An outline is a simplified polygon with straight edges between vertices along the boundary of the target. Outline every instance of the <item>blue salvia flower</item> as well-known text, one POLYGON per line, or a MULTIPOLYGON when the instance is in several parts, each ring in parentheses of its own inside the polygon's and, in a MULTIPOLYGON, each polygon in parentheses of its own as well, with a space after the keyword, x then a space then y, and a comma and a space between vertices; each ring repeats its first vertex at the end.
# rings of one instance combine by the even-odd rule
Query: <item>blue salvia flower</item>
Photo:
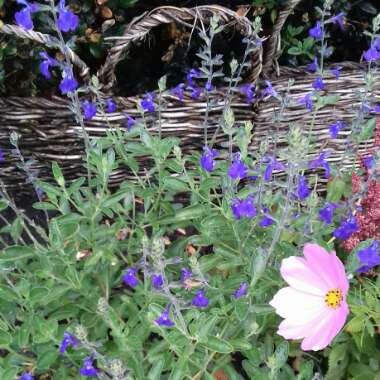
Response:
POLYGON ((106 100, 106 113, 114 113, 117 109, 117 105, 113 102, 114 101, 110 98, 106 100))
POLYGON ((200 159, 200 166, 205 170, 208 172, 212 172, 214 170, 216 163, 214 159, 215 158, 220 155, 219 154, 216 150, 211 149, 207 147, 204 147, 203 150, 204 152, 200 159))
POLYGON ((61 0, 59 1, 58 12, 59 12, 58 17, 58 27, 60 31, 64 32, 75 31, 78 26, 79 22, 79 17, 76 15, 66 7, 65 0, 61 0))
POLYGON ((132 117, 126 113, 124 113, 124 115, 126 119, 126 126, 128 130, 129 131, 130 131, 132 127, 136 124, 136 120, 132 117))
POLYGON ((230 178, 234 180, 239 179, 243 179, 247 176, 248 172, 248 168, 247 167, 241 159, 239 153, 237 153, 234 157, 233 161, 228 171, 228 175, 230 178))
POLYGON ((359 230, 359 227, 357 223, 356 218, 352 215, 346 220, 342 221, 338 228, 333 232, 333 236, 338 239, 343 240, 347 240, 351 235, 359 230))
POLYGON ((63 78, 59 86, 60 89, 62 94, 66 94, 72 92, 76 90, 78 86, 78 83, 73 75, 72 70, 71 68, 65 68, 63 72, 63 78))
POLYGON ((96 115, 97 111, 96 105, 91 102, 87 100, 82 102, 82 107, 84 114, 85 121, 86 120, 90 120, 96 115))
POLYGON ((246 199, 242 200, 237 198, 232 200, 231 209, 234 216, 236 220, 240 220, 243 217, 250 218, 252 218, 256 217, 257 213, 256 208, 253 201, 253 196, 248 196, 246 199))
POLYGON ((306 199, 310 194, 310 191, 308 187, 307 181, 305 176, 299 176, 298 180, 297 189, 297 194, 298 198, 302 201, 306 199))
POLYGON ((69 345, 73 346, 74 348, 78 347, 79 343, 79 342, 76 337, 71 334, 67 332, 64 332, 64 336, 61 343, 59 350, 60 353, 63 354, 65 352, 69 345))
POLYGON ((211 92, 213 88, 211 81, 207 81, 206 86, 205 84, 205 89, 207 92, 211 92))
POLYGON ((330 70, 330 71, 334 76, 336 80, 338 80, 340 76, 341 71, 343 67, 344 66, 338 66, 338 67, 331 69, 330 70))
POLYGON ((365 51, 363 56, 365 60, 369 62, 373 62, 379 60, 380 58, 380 51, 374 47, 370 47, 367 51, 365 51))
POLYGON ((265 80, 265 82, 267 86, 264 90, 262 94, 262 97, 269 96, 273 97, 277 97, 278 95, 277 91, 274 89, 271 82, 267 80, 265 80))
POLYGON ((33 3, 29 3, 29 1, 25 0, 16 0, 17 3, 23 5, 24 7, 22 10, 15 13, 15 20, 18 25, 28 30, 30 30, 34 27, 32 19, 31 14, 36 12, 39 10, 39 6, 37 4, 33 3))
MULTIPOLYGON (((366 169, 369 170, 373 168, 375 164, 375 160, 373 156, 369 156, 365 158, 364 157, 363 163, 366 169)), ((1 158, 0 160, 1 162, 1 158)))
POLYGON ((309 30, 309 36, 317 40, 321 40, 323 37, 323 31, 321 26, 321 22, 319 21, 317 21, 315 26, 309 30))
POLYGON ((318 62, 317 57, 314 57, 313 62, 311 63, 307 66, 307 70, 313 73, 317 71, 318 69, 318 62))
POLYGON ((325 87, 325 85, 321 76, 317 76, 317 77, 313 83, 313 85, 312 85, 315 90, 323 90, 325 87))
POLYGON ((237 290, 233 293, 233 297, 237 299, 242 297, 245 296, 246 296, 248 288, 248 284, 247 282, 243 282, 237 290))
POLYGON ((239 90, 241 94, 245 95, 248 103, 251 104, 253 103, 255 95, 254 90, 255 92, 255 85, 253 84, 245 84, 241 86, 240 86, 239 90))
POLYGON ((144 111, 151 112, 155 112, 154 97, 152 93, 146 93, 145 97, 142 99, 140 104, 144 111))
POLYGON ((307 110, 310 112, 313 110, 313 106, 314 106, 312 98, 312 94, 308 93, 303 97, 301 98, 297 101, 299 105, 300 104, 305 105, 307 110))
POLYGON ((345 13, 341 12, 340 13, 334 16, 328 20, 327 21, 327 22, 331 22, 335 24, 338 24, 341 29, 344 30, 345 13))
POLYGON ((205 308, 208 306, 209 302, 208 298, 205 295, 205 294, 204 290, 201 290, 197 291, 193 299, 192 300, 192 305, 196 306, 198 308, 205 308))
POLYGON ((331 171, 328 161, 325 159, 329 156, 329 152, 322 152, 317 159, 310 161, 308 165, 309 169, 314 169, 321 168, 325 169, 325 176, 324 176, 327 180, 330 176, 331 171))
POLYGON ((40 62, 39 67, 42 74, 46 79, 50 79, 51 78, 50 67, 58 66, 58 62, 47 54, 46 52, 40 52, 40 56, 43 60, 44 61, 40 62))
POLYGON ((338 134, 339 134, 340 130, 344 129, 346 127, 345 123, 341 121, 337 121, 337 122, 330 125, 329 126, 329 130, 331 138, 337 138, 338 134))
POLYGON ((274 158, 275 157, 265 157, 263 161, 268 164, 267 165, 266 168, 264 172, 264 180, 266 181, 270 181, 272 177, 272 174, 274 170, 284 170, 285 168, 285 166, 274 158))
POLYGON ((319 210, 319 216, 322 221, 327 224, 331 224, 333 222, 333 218, 334 210, 339 207, 338 204, 334 203, 326 203, 326 204, 323 208, 319 210))
POLYGON ((187 268, 182 268, 181 271, 180 281, 184 286, 186 281, 192 278, 192 272, 187 268))
POLYGON ((159 274, 153 274, 151 277, 152 284, 154 288, 159 289, 163 286, 164 282, 163 276, 159 274))
POLYGON ((98 369, 94 367, 93 362, 93 358, 94 357, 90 356, 84 359, 82 368, 80 368, 80 375, 90 377, 94 377, 98 375, 99 371, 98 369))
POLYGON ((167 307, 158 319, 155 320, 155 323, 160 326, 167 327, 172 327, 176 324, 170 319, 169 315, 170 311, 170 305, 167 306, 167 307))
POLYGON ((275 223, 274 219, 270 217, 269 213, 269 209, 267 207, 263 207, 263 211, 264 215, 263 217, 258 224, 260 227, 265 228, 270 226, 274 224, 275 223))
POLYGON ((24 372, 19 378, 18 380, 33 380, 35 379, 30 372, 24 372))
POLYGON ((2 149, 1 148, 0 146, 0 163, 5 161, 4 153, 2 149))
POLYGON ((183 101, 184 97, 184 90, 185 84, 183 83, 181 83, 177 85, 177 86, 170 90, 170 93, 175 96, 181 101, 183 101))
POLYGON ((132 288, 134 288, 139 284, 139 280, 137 279, 136 275, 138 271, 137 268, 129 268, 123 276, 123 279, 124 283, 132 288))
POLYGON ((358 251, 357 255, 360 261, 361 266, 357 271, 361 273, 362 272, 367 272, 371 269, 379 265, 380 265, 380 255, 379 257, 380 249, 380 243, 378 240, 374 240, 371 245, 358 251))
POLYGON ((186 78, 189 86, 195 85, 194 81, 192 80, 195 78, 199 78, 200 76, 200 71, 199 71, 195 69, 191 69, 188 73, 186 78))
POLYGON ((195 84, 187 87, 188 90, 191 90, 190 96, 194 99, 195 99, 199 98, 202 92, 202 89, 196 85, 195 84))

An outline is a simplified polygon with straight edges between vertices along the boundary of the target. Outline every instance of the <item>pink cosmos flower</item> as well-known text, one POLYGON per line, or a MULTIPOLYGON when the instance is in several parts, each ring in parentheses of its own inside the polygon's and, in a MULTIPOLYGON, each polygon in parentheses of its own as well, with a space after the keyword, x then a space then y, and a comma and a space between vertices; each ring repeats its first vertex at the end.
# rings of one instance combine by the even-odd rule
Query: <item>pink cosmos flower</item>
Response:
POLYGON ((283 260, 280 271, 283 278, 290 286, 280 289, 269 304, 276 309, 276 313, 285 318, 279 326, 278 333, 286 339, 303 339, 301 346, 303 350, 319 351, 329 345, 342 328, 346 320, 349 310, 346 301, 346 296, 349 286, 344 267, 342 263, 334 252, 330 253, 316 244, 306 244, 303 251, 305 258, 292 256, 283 260))

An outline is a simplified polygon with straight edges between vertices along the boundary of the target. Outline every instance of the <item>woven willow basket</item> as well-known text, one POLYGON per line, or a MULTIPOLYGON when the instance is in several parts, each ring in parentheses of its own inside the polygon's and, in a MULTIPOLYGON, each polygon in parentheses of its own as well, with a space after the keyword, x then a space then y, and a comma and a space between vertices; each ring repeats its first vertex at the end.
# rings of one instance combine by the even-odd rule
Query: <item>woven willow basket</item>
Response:
MULTIPOLYGON (((12 131, 16 131, 20 136, 19 146, 25 159, 33 159, 32 169, 39 171, 38 178, 46 180, 51 179, 51 162, 57 160, 68 180, 84 174, 83 163, 84 144, 80 126, 76 122, 69 108, 69 101, 64 98, 54 97, 49 99, 36 97, 26 98, 16 97, 0 98, 0 145, 5 152, 6 161, 0 164, 0 179, 10 188, 21 190, 27 181, 25 174, 17 166, 17 158, 12 156, 9 138, 12 131)), ((104 95, 110 97, 115 81, 115 68, 130 44, 144 39, 153 28, 160 25, 175 22, 192 29, 197 21, 207 22, 212 15, 218 15, 221 22, 233 27, 245 36, 253 36, 253 31, 249 20, 228 9, 218 6, 203 6, 190 9, 170 7, 160 7, 132 21, 126 28, 123 36, 112 38, 115 42, 109 53, 104 65, 98 73, 104 95)), ((263 101, 253 106, 246 103, 245 99, 236 93, 233 97, 231 104, 235 114, 236 126, 240 126, 246 121, 252 121, 255 126, 255 137, 251 147, 253 151, 257 149, 261 141, 269 136, 276 136, 272 141, 278 145, 285 144, 290 122, 296 122, 307 129, 311 117, 302 106, 295 104, 286 109, 284 122, 273 121, 273 113, 279 108, 275 100, 263 101)), ((205 114, 206 104, 204 99, 195 100, 187 95, 182 102, 168 94, 164 98, 165 108, 162 112, 162 117, 165 121, 162 126, 162 136, 172 135, 180 137, 183 150, 199 149, 203 144, 203 129, 201 125, 205 114)), ((316 155, 325 145, 328 140, 327 125, 341 118, 348 123, 353 116, 351 109, 356 100, 355 89, 363 85, 362 69, 358 65, 347 64, 339 80, 326 80, 328 93, 343 95, 337 105, 327 107, 319 112, 313 131, 317 141, 314 147, 316 155)), ((280 31, 287 17, 299 0, 293 0, 288 2, 279 15, 273 30, 263 47, 259 46, 252 56, 250 82, 256 82, 261 75, 267 75, 278 52, 280 31)), ((137 105, 141 99, 140 95, 126 98, 112 97, 118 106, 118 112, 111 114, 98 114, 90 121, 86 122, 86 130, 91 137, 104 136, 108 128, 123 127, 125 120, 125 113, 138 117, 137 105)), ((276 90, 281 92, 287 88, 289 75, 296 79, 291 88, 288 96, 298 98, 310 91, 314 77, 302 70, 283 70, 279 77, 271 77, 276 90)), ((220 123, 224 103, 223 98, 225 90, 219 87, 213 94, 213 107, 208 126, 208 135, 213 135, 220 123)), ((22 29, 16 26, 4 25, 0 32, 34 40, 43 44, 51 44, 53 38, 47 35, 22 29)), ((86 65, 73 51, 69 51, 72 61, 84 83, 89 83, 90 71, 86 65)), ((341 159, 346 140, 342 138, 330 145, 333 152, 329 159, 333 161, 341 159)), ((131 177, 126 168, 120 168, 112 174, 110 184, 115 185, 131 177)), ((146 124, 153 133, 157 132, 157 115, 150 113, 146 124)), ((221 131, 216 138, 216 146, 226 146, 227 138, 221 131)), ((376 72, 376 95, 379 96, 379 73, 376 72)), ((363 150, 373 142, 369 141, 362 148, 363 150)), ((140 167, 148 166, 146 162, 142 161, 140 167)), ((352 165, 351 161, 344 165, 352 165)))

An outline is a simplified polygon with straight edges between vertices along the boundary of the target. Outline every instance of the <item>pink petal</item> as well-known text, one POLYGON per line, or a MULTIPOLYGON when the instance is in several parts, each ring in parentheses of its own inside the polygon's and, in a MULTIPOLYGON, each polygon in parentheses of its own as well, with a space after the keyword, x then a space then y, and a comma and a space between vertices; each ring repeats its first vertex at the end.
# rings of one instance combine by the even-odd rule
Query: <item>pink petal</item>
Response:
POLYGON ((339 283, 337 271, 332 259, 332 255, 331 255, 323 248, 316 244, 305 244, 303 251, 305 257, 309 266, 309 267, 313 268, 314 273, 320 277, 322 281, 326 283, 329 289, 339 288, 339 283))
POLYGON ((326 312, 326 308, 324 308, 314 315, 312 319, 304 323, 300 324, 296 322, 296 323, 291 319, 286 319, 280 323, 277 333, 282 336, 286 339, 300 339, 305 338, 320 320, 322 319, 326 312))
POLYGON ((314 295, 309 293, 305 293, 290 287, 286 287, 279 290, 272 299, 269 304, 276 309, 276 313, 280 315, 281 317, 290 319, 293 325, 305 325, 326 307, 323 296, 314 295))
POLYGON ((313 269, 305 259, 293 256, 282 260, 281 269, 280 267, 281 274, 285 281, 292 287, 302 292, 308 293, 324 297, 327 292, 332 289, 319 276, 315 274, 313 269))
POLYGON ((323 349, 329 345, 333 339, 339 332, 342 328, 346 320, 348 313, 348 309, 347 305, 344 301, 341 306, 337 309, 327 307, 326 311, 323 317, 314 327, 311 331, 302 342, 301 347, 304 350, 310 350, 317 351, 323 349))
POLYGON ((338 280, 337 279, 338 287, 342 290, 344 297, 347 293, 349 288, 349 281, 348 281, 344 266, 340 259, 336 256, 335 252, 332 252, 331 256, 332 255, 331 259, 332 263, 335 267, 336 272, 338 280))

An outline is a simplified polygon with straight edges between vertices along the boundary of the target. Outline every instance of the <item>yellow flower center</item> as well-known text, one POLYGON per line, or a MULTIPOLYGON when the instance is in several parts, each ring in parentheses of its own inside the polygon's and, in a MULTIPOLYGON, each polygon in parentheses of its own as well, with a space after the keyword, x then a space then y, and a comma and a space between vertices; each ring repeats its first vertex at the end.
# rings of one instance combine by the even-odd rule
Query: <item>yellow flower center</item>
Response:
POLYGON ((333 289, 329 291, 328 291, 325 296, 325 300, 326 304, 330 307, 335 308, 339 307, 341 303, 343 297, 342 292, 340 289, 333 289))

